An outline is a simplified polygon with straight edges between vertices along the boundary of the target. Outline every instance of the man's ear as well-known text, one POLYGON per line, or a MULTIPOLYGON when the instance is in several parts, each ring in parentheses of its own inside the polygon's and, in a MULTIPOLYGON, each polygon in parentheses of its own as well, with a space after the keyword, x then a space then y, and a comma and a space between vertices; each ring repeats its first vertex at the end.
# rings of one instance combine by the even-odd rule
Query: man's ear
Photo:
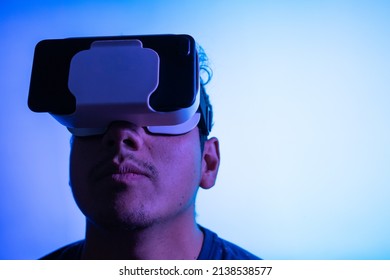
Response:
POLYGON ((219 140, 214 137, 209 139, 205 142, 204 147, 202 158, 202 174, 200 183, 200 187, 204 189, 208 189, 214 186, 217 177, 220 161, 219 140))

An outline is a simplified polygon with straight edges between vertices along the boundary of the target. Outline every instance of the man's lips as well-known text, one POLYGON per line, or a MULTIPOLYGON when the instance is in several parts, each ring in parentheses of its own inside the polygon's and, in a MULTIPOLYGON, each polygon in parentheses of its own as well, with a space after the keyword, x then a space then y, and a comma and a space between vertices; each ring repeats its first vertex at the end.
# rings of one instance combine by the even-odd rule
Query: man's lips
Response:
POLYGON ((110 179, 116 181, 123 181, 132 179, 143 178, 152 178, 153 173, 145 168, 138 167, 137 165, 127 162, 119 165, 113 164, 107 164, 97 167, 94 171, 93 178, 96 182, 105 179, 110 179))
POLYGON ((148 176, 147 172, 133 165, 127 164, 123 164, 117 167, 112 167, 112 168, 109 172, 109 174, 122 175, 127 174, 131 174, 148 176))

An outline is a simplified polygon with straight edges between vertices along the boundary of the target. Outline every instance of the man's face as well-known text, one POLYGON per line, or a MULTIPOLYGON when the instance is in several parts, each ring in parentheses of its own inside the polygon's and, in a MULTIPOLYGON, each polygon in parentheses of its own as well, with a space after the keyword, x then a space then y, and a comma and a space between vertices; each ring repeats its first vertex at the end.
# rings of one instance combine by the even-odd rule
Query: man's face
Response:
MULTIPOLYGON (((174 136, 151 135, 141 128, 125 122, 118 122, 112 124, 104 135, 84 138, 74 137, 70 161, 70 182, 75 199, 81 210, 90 222, 106 228, 125 228, 129 229, 143 227, 162 222, 191 213, 193 215, 193 209, 198 186, 210 187, 214 184, 219 162, 218 142, 212 146, 217 148, 215 156, 218 156, 218 162, 214 164, 215 174, 212 182, 203 179, 208 173, 207 160, 201 152, 198 129, 193 130, 186 134, 174 136)), ((210 149, 205 148, 205 154, 210 149)))

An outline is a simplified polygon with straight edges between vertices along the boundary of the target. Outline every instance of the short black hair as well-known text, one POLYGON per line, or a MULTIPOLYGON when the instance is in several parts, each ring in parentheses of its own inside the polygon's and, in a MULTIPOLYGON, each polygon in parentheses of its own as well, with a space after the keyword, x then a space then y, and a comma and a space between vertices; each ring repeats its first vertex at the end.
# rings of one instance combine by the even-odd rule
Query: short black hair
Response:
POLYGON ((206 127, 203 125, 199 126, 200 137, 201 147, 203 152, 204 144, 208 138, 209 133, 213 125, 213 109, 210 100, 209 96, 206 91, 205 86, 209 83, 211 79, 213 74, 212 70, 209 65, 209 61, 207 56, 203 48, 199 45, 197 45, 198 56, 199 60, 199 65, 200 87, 200 94, 202 106, 206 108, 205 112, 202 113, 208 116, 201 116, 206 120, 201 123, 206 123, 206 127))

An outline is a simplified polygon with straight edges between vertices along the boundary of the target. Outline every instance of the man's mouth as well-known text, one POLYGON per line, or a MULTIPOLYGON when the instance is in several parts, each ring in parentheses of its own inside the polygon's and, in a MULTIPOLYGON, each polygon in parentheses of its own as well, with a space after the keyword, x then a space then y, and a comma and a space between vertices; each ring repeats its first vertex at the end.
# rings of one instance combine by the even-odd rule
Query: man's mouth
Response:
POLYGON ((122 165, 117 168, 117 169, 111 172, 106 176, 110 176, 113 180, 118 181, 138 179, 145 177, 149 177, 147 173, 144 171, 131 165, 122 165))
POLYGON ((95 181, 98 181, 106 179, 112 180, 116 182, 127 182, 130 180, 136 180, 140 179, 151 178, 152 176, 148 170, 141 168, 134 164, 127 162, 128 163, 123 163, 119 165, 113 164, 108 164, 98 167, 95 171, 95 176, 93 176, 95 181))

